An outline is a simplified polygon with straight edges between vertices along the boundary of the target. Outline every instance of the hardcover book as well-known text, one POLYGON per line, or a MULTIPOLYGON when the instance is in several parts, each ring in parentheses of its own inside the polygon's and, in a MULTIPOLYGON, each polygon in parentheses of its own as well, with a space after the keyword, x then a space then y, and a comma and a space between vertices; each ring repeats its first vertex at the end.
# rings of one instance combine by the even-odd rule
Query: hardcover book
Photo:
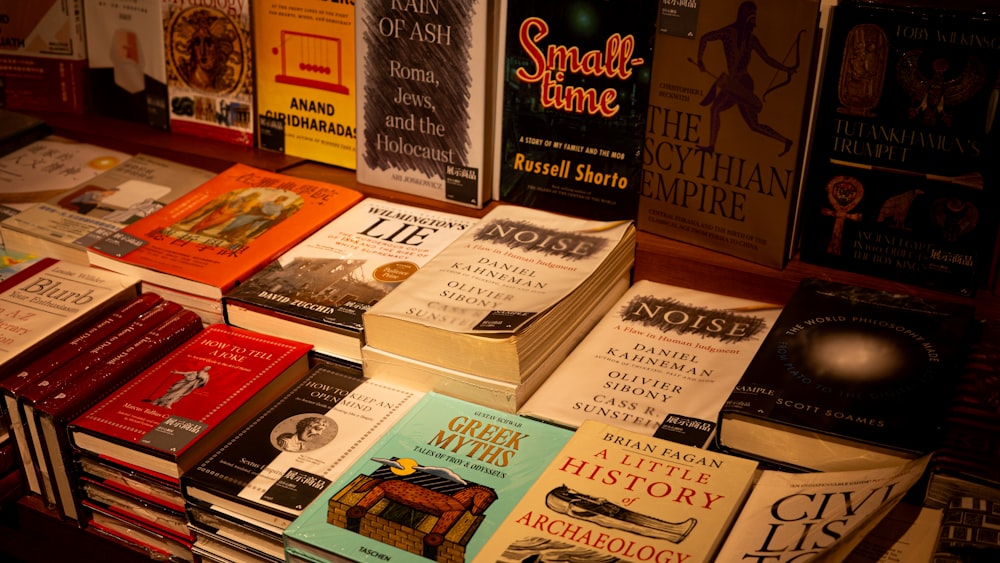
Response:
POLYGON ((442 561, 472 561, 489 537, 571 436, 570 431, 430 392, 421 398, 388 433, 374 444, 287 527, 284 534, 286 551, 303 553, 313 560, 409 560, 419 556, 442 561))
POLYGON ((77 416, 103 399, 128 380, 157 362, 203 329, 197 315, 189 311, 180 311, 96 367, 64 386, 61 390, 42 399, 35 404, 30 415, 38 428, 39 460, 45 463, 45 470, 52 485, 51 489, 56 499, 56 507, 61 516, 80 521, 81 515, 73 456, 76 449, 68 442, 67 432, 68 424, 77 416))
POLYGON ((799 473, 771 470, 762 470, 718 554, 718 561, 742 561, 765 560, 788 561, 843 561, 857 544, 892 511, 921 477, 929 457, 925 457, 882 467, 848 471, 834 471, 799 473))
POLYGON ((409 389, 363 379, 359 368, 321 362, 291 388, 259 411, 254 418, 181 477, 182 492, 190 502, 209 508, 220 506, 250 521, 284 529, 381 435, 388 431, 422 394, 409 389))
POLYGON ((252 4, 254 52, 256 74, 259 147, 353 170, 356 166, 356 98, 355 5, 337 2, 315 2, 311 0, 254 0, 252 4))
POLYGON ((573 351, 530 397, 517 413, 575 429, 586 420, 599 420, 632 431, 698 447, 706 447, 714 438, 719 411, 780 312, 780 306, 640 279, 617 301, 573 351))
POLYGON ((811 162, 803 190, 801 253, 802 261, 967 295, 974 293, 992 275, 997 223, 995 213, 998 191, 995 179, 1000 169, 995 122, 1000 55, 984 39, 993 37, 1000 18, 985 10, 966 11, 964 5, 948 4, 933 8, 851 1, 839 3, 833 10, 824 76, 816 111, 811 162))
POLYGON ((358 0, 355 4, 356 13, 357 107, 357 178, 360 183, 481 209, 492 197, 496 42, 499 0, 464 0, 445 3, 402 3, 392 0, 358 0))
POLYGON ((86 478, 81 478, 79 484, 82 506, 88 509, 112 514, 134 523, 138 526, 160 534, 171 536, 182 542, 194 542, 194 537, 188 526, 187 516, 183 509, 179 510, 171 509, 139 497, 132 496, 117 490, 107 488, 86 478))
POLYGON ((600 561, 686 561, 692 563, 710 563, 751 488, 758 465, 754 461, 655 438, 595 420, 584 421, 505 518, 476 557, 484 561, 539 561, 572 553, 573 559, 600 561))
POLYGON ((983 563, 995 560, 1000 556, 1000 539, 997 534, 998 529, 997 516, 1000 512, 1000 501, 972 496, 960 496, 951 500, 945 511, 934 561, 944 563, 960 562, 983 563))
POLYGON ((217 511, 204 509, 194 503, 188 503, 187 510, 189 524, 195 535, 195 551, 204 550, 211 557, 218 558, 222 556, 224 561, 261 561, 277 563, 283 563, 285 552, 280 530, 273 532, 254 527, 228 515, 221 514, 217 511))
POLYGON ((167 93, 167 78, 164 43, 163 0, 120 0, 116 2, 101 0, 83 0, 88 59, 87 86, 93 109, 102 114, 146 124, 165 130, 169 128, 169 111, 167 93))
POLYGON ((127 272, 147 282, 221 302, 223 294, 228 291, 360 200, 362 193, 341 186, 267 171, 243 164, 236 164, 152 214, 135 221, 89 247, 88 254, 91 263, 114 271, 127 272))
POLYGON ((250 147, 255 145, 255 117, 254 63, 250 0, 228 0, 224 2, 205 2, 194 0, 162 0, 162 32, 166 74, 170 128, 172 132, 210 138, 250 147))
POLYGON ((722 408, 719 419, 718 443, 723 449, 792 467, 828 471, 879 467, 922 456, 938 446, 947 399, 953 392, 972 325, 972 305, 870 289, 836 282, 808 278, 801 281, 722 408))
POLYGON ((99 536, 117 544, 130 548, 130 552, 139 552, 156 561, 194 561, 191 542, 187 541, 180 541, 173 535, 154 532, 151 528, 144 527, 131 520, 113 512, 101 510, 90 510, 86 517, 85 527, 99 536))
POLYGON ((366 344, 377 349, 454 370, 520 384, 546 357, 546 353, 563 342, 596 303, 629 271, 634 260, 635 230, 630 221, 597 221, 512 205, 498 205, 406 281, 363 314, 366 344))
POLYGON ((497 138, 495 149, 494 199, 598 220, 635 219, 638 193, 643 180, 641 155, 649 96, 656 14, 660 3, 655 0, 632 0, 617 3, 595 0, 575 3, 571 9, 564 3, 503 0, 497 86, 497 138))
POLYGON ((476 218, 368 197, 359 202, 222 297, 227 322, 233 325, 310 342, 318 353, 359 363, 361 359, 362 314, 423 266, 426 262, 474 225, 476 218))
POLYGON ((254 414, 307 373, 309 344, 259 334, 226 325, 210 325, 134 378, 120 386, 109 396, 69 423, 69 437, 72 444, 82 451, 116 460, 175 481, 187 470, 249 421, 254 414), (120 424, 120 420, 129 420, 129 425, 120 424))
POLYGON ((88 110, 89 92, 86 83, 87 53, 83 0, 37 0, 30 2, 15 0, 0 0, 0 11, 4 16, 0 32, 0 67, 3 80, 0 84, 0 105, 14 110, 33 111, 47 111, 80 114, 88 110))
MULTIPOLYGON (((10 207, 19 212, 52 197, 56 197, 123 162, 132 156, 127 153, 73 140, 56 135, 50 135, 0 157, 0 205, 10 207)), ((29 252, 32 249, 20 249, 4 244, 10 250, 29 252)))
POLYGON ((168 481, 159 479, 149 474, 103 459, 77 452, 75 463, 75 470, 81 480, 85 479, 109 489, 116 490, 128 495, 144 499, 161 506, 176 510, 185 510, 185 501, 176 484, 168 481))
POLYGON ((0 222, 0 230, 5 244, 13 248, 24 248, 57 259, 88 263, 87 247, 140 218, 145 217, 215 176, 213 172, 145 154, 137 154, 127 160, 67 191, 38 204, 0 222))
POLYGON ((813 94, 820 0, 787 2, 783 0, 726 1, 674 4, 661 10, 658 20, 642 161, 644 170, 638 201, 638 229, 776 268, 784 267, 793 250, 794 222, 798 206, 809 113, 813 94))

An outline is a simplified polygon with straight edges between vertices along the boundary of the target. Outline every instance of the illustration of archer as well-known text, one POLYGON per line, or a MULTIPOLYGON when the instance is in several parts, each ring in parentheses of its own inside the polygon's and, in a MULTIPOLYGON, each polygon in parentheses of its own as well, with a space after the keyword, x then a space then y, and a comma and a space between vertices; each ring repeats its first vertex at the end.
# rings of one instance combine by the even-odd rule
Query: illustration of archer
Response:
POLYGON ((708 144, 698 147, 707 152, 714 152, 716 139, 720 128, 722 112, 735 106, 746 123, 752 131, 768 136, 783 143, 783 149, 779 156, 788 152, 793 144, 792 140, 778 132, 770 126, 759 122, 758 118, 768 93, 789 83, 799 64, 798 46, 804 30, 800 31, 794 45, 795 53, 795 63, 788 65, 770 56, 759 39, 754 33, 757 21, 757 8, 755 2, 747 1, 739 5, 735 22, 718 29, 704 33, 700 38, 696 63, 700 70, 715 78, 714 82, 702 100, 701 105, 710 106, 710 139, 708 144), (754 81, 749 71, 751 57, 755 52, 768 65, 776 69, 777 73, 787 73, 786 80, 769 86, 759 98, 754 91, 754 81), (726 71, 715 76, 707 70, 703 58, 707 43, 717 40, 721 43, 726 61, 726 71))

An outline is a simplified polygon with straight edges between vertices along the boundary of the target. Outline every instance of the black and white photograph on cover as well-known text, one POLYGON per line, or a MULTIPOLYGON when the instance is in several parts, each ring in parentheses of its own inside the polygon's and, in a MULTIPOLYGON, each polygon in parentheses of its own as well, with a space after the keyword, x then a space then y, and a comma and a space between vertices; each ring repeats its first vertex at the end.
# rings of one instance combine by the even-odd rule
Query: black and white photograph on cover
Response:
POLYGON ((331 442, 339 432, 335 421, 325 416, 316 414, 304 414, 288 418, 277 424, 271 434, 271 442, 274 447, 285 452, 305 452, 315 450, 331 442))

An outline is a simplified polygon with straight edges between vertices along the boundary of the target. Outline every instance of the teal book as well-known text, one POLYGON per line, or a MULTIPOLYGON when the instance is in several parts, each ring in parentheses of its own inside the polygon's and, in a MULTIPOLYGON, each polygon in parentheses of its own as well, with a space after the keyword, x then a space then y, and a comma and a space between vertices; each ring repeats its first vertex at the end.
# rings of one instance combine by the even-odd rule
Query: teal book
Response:
POLYGON ((410 561, 420 557, 444 561, 471 561, 573 433, 569 430, 431 392, 422 397, 404 417, 331 485, 284 530, 286 553, 317 561, 410 561))

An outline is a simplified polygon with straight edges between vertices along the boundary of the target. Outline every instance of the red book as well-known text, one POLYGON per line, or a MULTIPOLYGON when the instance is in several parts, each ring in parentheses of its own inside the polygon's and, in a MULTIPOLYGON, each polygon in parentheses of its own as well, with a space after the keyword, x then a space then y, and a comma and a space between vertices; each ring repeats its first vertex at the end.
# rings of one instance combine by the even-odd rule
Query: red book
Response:
POLYGON ((241 164, 236 164, 152 214, 126 226, 87 249, 90 263, 110 270, 129 274, 149 283, 221 302, 222 295, 362 199, 361 192, 338 185, 272 172, 241 164))
POLYGON ((125 325, 116 332, 109 335, 104 340, 57 369, 26 385, 16 396, 16 404, 11 413, 20 417, 25 428, 23 443, 19 443, 19 447, 28 449, 29 458, 25 460, 25 473, 36 472, 40 479, 41 493, 51 505, 56 502, 55 494, 48 479, 49 472, 42 454, 43 445, 33 412, 37 403, 43 399, 56 393, 69 384, 89 371, 99 369, 107 359, 112 357, 181 310, 180 305, 169 301, 163 301, 132 322, 125 325))
MULTIPOLYGON (((154 293, 141 295, 85 329, 75 337, 63 343, 51 352, 40 356, 21 370, 5 377, 0 383, 0 392, 3 396, 4 409, 9 415, 11 435, 16 443, 25 469, 31 465, 31 451, 20 410, 17 406, 17 397, 20 391, 36 380, 70 361, 87 350, 95 346, 151 308, 162 299, 154 293)), ((36 472, 26 472, 25 477, 29 490, 40 494, 41 491, 36 472)))
MULTIPOLYGON (((56 507, 63 516, 79 520, 78 499, 73 481, 75 472, 72 460, 72 449, 69 444, 66 432, 69 421, 114 392, 117 388, 157 362, 200 332, 203 326, 197 314, 188 310, 181 310, 134 342, 65 386, 60 391, 41 400, 34 407, 33 420, 39 430, 42 452, 56 498, 56 507)), ((120 425, 129 419, 122 419, 115 422, 120 425)))
POLYGON ((69 424, 69 437, 74 446, 85 452, 123 462, 178 482, 182 473, 219 444, 260 410, 308 372, 310 344, 273 337, 222 324, 207 326, 203 331, 69 424))

